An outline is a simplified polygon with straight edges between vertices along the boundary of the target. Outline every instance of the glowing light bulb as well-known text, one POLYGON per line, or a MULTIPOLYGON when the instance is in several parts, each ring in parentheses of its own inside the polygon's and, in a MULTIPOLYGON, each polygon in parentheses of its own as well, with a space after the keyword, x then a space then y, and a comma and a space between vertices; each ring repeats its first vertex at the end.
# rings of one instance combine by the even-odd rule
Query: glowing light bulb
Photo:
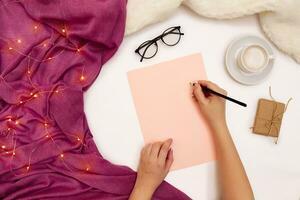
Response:
POLYGON ((9 50, 12 50, 14 48, 10 47, 9 46, 9 50))
POLYGON ((45 43, 44 42, 43 47, 47 47, 47 44, 45 43))
POLYGON ((64 154, 61 153, 60 156, 60 158, 64 158, 64 154))
POLYGON ((14 152, 11 154, 14 156, 17 154, 14 152))
POLYGON ((21 99, 19 102, 19 104, 23 104, 24 103, 21 99))
POLYGON ((28 69, 27 74, 29 74, 30 76, 31 72, 30 69, 29 71, 28 69))
POLYGON ((8 131, 10 131, 12 129, 8 127, 7 130, 8 131))
POLYGON ((38 94, 34 94, 33 97, 36 98, 38 97, 38 94))
POLYGON ((78 136, 77 141, 81 141, 81 140, 78 136))
POLYGON ((46 138, 49 138, 49 135, 47 133, 46 138))
POLYGON ((67 31, 63 28, 61 31, 64 33, 67 31))
POLYGON ((44 123, 44 126, 47 127, 49 125, 46 123, 44 123))
POLYGON ((21 39, 17 39, 17 43, 20 43, 18 44, 22 43, 22 40, 21 39))
POLYGON ((30 168, 30 166, 27 166, 26 169, 28 172, 30 168))
POLYGON ((48 60, 52 60, 54 58, 50 57, 49 56, 48 60))
POLYGON ((86 171, 89 171, 91 169, 88 167, 86 167, 86 171))
POLYGON ((19 123, 18 119, 17 121, 16 119, 15 124, 18 125, 19 123))
POLYGON ((81 51, 78 47, 77 50, 78 53, 81 51))
POLYGON ((7 147, 4 145, 2 145, 1 148, 4 149, 7 147))
POLYGON ((55 93, 59 93, 59 90, 55 90, 55 93))
POLYGON ((37 24, 36 26, 35 24, 34 29, 37 30, 38 28, 37 24))
POLYGON ((11 122, 13 120, 10 118, 8 118, 8 121, 11 122))
POLYGON ((85 79, 85 78, 82 74, 80 77, 80 81, 84 81, 85 79))

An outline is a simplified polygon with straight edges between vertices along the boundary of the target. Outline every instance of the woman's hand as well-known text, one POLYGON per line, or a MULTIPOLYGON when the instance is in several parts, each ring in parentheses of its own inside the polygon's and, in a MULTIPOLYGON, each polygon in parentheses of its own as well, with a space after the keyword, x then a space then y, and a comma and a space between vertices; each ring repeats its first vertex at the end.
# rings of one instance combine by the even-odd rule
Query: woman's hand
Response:
POLYGON ((171 148, 172 140, 173 139, 169 139, 163 142, 157 142, 147 145, 142 149, 141 154, 140 161, 138 169, 136 182, 133 190, 130 196, 129 200, 150 200, 153 194, 157 188, 163 181, 168 173, 171 166, 173 162, 173 152, 171 148))
POLYGON ((216 147, 216 149, 218 160, 218 170, 220 187, 221 195, 221 199, 228 200, 253 200, 254 198, 252 190, 249 181, 231 137, 228 129, 226 124, 225 109, 225 100, 222 98, 215 95, 205 94, 202 89, 206 87, 217 92, 222 94, 227 95, 227 92, 215 84, 211 82, 207 81, 198 81, 193 84, 193 94, 196 99, 198 103, 202 113, 213 130, 216 147))
POLYGON ((201 80, 200 81, 194 82, 192 88, 193 86, 193 94, 198 103, 202 113, 211 127, 214 129, 218 129, 226 127, 225 106, 225 100, 222 98, 215 95, 207 94, 205 94, 201 88, 206 87, 217 92, 226 95, 228 93, 217 85, 209 81, 201 80))

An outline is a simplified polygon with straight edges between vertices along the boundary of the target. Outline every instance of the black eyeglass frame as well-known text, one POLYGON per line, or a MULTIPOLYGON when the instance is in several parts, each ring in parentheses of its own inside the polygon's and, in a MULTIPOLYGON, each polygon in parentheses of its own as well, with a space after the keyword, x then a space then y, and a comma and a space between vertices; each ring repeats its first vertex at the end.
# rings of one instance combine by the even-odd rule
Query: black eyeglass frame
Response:
POLYGON ((154 57, 157 54, 158 50, 158 46, 157 41, 161 40, 162 42, 168 46, 174 46, 178 44, 180 40, 182 35, 184 35, 185 34, 181 32, 181 26, 175 26, 167 29, 160 35, 150 40, 148 40, 142 43, 135 51, 135 53, 139 54, 141 57, 140 62, 142 62, 144 58, 145 59, 150 59, 154 57), (164 39, 165 36, 171 34, 178 34, 179 36, 178 40, 176 43, 172 44, 168 44, 164 39), (145 56, 146 52, 151 45, 153 45, 153 43, 156 47, 156 50, 154 54, 152 56, 148 57, 145 56), (143 53, 142 53, 139 51, 143 48, 145 48, 143 53), (177 31, 179 32, 174 32, 177 31))

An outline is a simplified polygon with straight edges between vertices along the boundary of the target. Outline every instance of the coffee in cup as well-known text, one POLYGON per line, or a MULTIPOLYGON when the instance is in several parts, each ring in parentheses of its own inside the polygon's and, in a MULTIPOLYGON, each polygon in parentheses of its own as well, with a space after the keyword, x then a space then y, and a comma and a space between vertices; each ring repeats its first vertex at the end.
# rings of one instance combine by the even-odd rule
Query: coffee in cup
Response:
POLYGON ((256 73, 260 72, 264 69, 266 68, 272 58, 269 54, 267 50, 262 46, 257 44, 252 44, 254 45, 249 45, 244 47, 240 52, 237 59, 238 65, 241 69, 242 70, 247 73, 256 73))

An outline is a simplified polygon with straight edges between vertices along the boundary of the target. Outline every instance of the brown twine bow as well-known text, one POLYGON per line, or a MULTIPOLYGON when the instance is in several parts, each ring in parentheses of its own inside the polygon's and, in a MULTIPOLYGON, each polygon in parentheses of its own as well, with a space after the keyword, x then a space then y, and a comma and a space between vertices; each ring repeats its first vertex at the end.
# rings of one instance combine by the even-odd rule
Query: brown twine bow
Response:
POLYGON ((279 136, 279 131, 281 119, 283 115, 286 111, 289 104, 292 99, 293 98, 289 98, 289 99, 286 104, 283 112, 279 113, 276 116, 275 114, 277 110, 278 106, 277 102, 276 101, 272 95, 271 88, 271 86, 269 86, 269 94, 272 100, 273 104, 272 116, 271 119, 267 119, 261 118, 259 119, 265 121, 264 127, 265 126, 268 130, 268 137, 273 129, 274 128, 276 129, 276 133, 278 133, 277 138, 276 136, 275 144, 279 143, 278 142, 279 136))

